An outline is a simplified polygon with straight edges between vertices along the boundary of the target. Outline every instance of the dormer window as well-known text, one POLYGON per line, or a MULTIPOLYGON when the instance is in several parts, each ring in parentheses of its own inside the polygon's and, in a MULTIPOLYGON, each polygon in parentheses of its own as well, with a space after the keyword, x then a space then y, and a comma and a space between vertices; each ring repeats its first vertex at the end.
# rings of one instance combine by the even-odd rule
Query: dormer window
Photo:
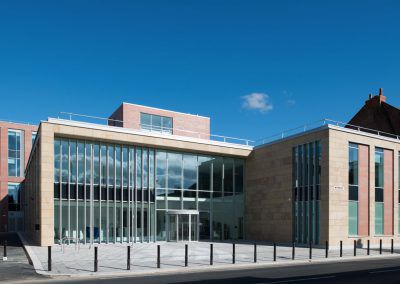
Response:
POLYGON ((146 131, 163 133, 172 134, 172 118, 168 117, 150 114, 145 113, 141 113, 140 116, 140 124, 141 130, 145 130, 146 131))

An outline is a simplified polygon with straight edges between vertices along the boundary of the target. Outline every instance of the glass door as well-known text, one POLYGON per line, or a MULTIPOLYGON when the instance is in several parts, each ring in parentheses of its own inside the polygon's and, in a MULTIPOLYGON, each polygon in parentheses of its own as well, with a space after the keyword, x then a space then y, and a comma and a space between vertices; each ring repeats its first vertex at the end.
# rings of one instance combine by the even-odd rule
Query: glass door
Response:
POLYGON ((190 215, 186 215, 186 214, 184 215, 179 215, 179 227, 178 225, 179 231, 179 240, 182 241, 189 241, 189 219, 190 215))
POLYGON ((169 215, 168 231, 168 241, 178 241, 178 215, 174 215, 176 214, 172 215, 169 215))

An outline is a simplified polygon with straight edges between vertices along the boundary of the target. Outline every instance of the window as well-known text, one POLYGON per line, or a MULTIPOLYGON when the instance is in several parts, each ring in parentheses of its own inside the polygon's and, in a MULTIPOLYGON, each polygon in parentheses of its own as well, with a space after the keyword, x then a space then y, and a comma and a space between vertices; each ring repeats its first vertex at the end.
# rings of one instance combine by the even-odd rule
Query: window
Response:
POLYGON ((349 221, 348 219, 349 227, 349 232, 348 230, 349 235, 358 235, 358 166, 359 158, 358 145, 351 143, 349 145, 349 192, 349 221))
POLYGON ((170 117, 166 117, 162 116, 143 113, 141 113, 140 122, 142 131, 143 130, 154 132, 158 132, 163 133, 172 134, 172 118, 170 117))
POLYGON ((382 148, 376 148, 375 151, 375 235, 382 235, 383 233, 384 222, 383 218, 384 214, 384 198, 383 194, 384 178, 384 153, 382 148))
POLYGON ((32 132, 32 147, 34 143, 37 135, 37 132, 32 132))
POLYGON ((8 211, 19 211, 21 210, 20 205, 20 184, 16 183, 9 183, 8 186, 8 211))
POLYGON ((23 142, 23 131, 17 130, 8 130, 8 176, 12 176, 19 177, 23 175, 23 170, 24 164, 23 155, 24 151, 23 142))

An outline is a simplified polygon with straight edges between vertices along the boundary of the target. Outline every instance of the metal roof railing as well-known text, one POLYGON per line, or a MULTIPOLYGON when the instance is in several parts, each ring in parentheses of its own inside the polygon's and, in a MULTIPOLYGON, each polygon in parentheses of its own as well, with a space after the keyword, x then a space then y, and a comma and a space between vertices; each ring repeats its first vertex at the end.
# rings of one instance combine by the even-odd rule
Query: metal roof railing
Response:
MULTIPOLYGON (((165 135, 169 135, 186 136, 195 138, 204 139, 222 142, 227 143, 243 145, 250 146, 254 145, 255 141, 251 140, 227 136, 198 132, 184 129, 174 128, 160 127, 152 125, 139 124, 141 129, 134 129, 141 131, 145 133, 147 132, 160 134, 165 135)), ((56 118, 60 119, 83 122, 106 125, 111 126, 118 126, 122 128, 124 121, 115 119, 74 113, 68 112, 59 112, 56 118), (100 120, 103 123, 99 123, 100 120)))
POLYGON ((395 139, 400 141, 400 136, 390 133, 360 126, 355 125, 330 119, 322 119, 309 123, 287 130, 283 131, 267 137, 255 141, 256 146, 284 139, 294 135, 300 134, 311 130, 316 129, 325 125, 332 125, 344 128, 355 130, 359 132, 369 133, 372 134, 377 135, 382 137, 395 139))

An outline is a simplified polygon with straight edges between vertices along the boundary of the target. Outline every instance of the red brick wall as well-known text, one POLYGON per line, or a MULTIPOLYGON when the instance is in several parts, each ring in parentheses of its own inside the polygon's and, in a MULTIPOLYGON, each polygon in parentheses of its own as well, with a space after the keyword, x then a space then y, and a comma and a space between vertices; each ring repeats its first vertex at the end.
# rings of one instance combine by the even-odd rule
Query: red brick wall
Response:
POLYGON ((9 123, 5 122, 0 122, 0 232, 5 232, 8 222, 8 202, 7 198, 8 192, 8 183, 11 182, 20 183, 25 179, 22 177, 8 177, 8 129, 23 130, 24 132, 24 162, 26 166, 30 153, 32 146, 32 131, 37 131, 37 126, 26 125, 22 124, 9 123))
POLYGON ((358 208, 358 234, 361 236, 369 236, 369 147, 365 145, 358 145, 359 149, 358 174, 358 183, 359 181, 358 194, 359 201, 358 208))
POLYGON ((384 154, 384 235, 393 235, 393 151, 384 149, 384 154))
POLYGON ((173 134, 176 135, 199 138, 208 139, 210 138, 210 119, 206 117, 199 116, 164 110, 132 104, 128 104, 124 103, 109 117, 118 120, 123 120, 123 127, 140 130, 140 112, 168 117, 172 117, 173 121, 173 134))

